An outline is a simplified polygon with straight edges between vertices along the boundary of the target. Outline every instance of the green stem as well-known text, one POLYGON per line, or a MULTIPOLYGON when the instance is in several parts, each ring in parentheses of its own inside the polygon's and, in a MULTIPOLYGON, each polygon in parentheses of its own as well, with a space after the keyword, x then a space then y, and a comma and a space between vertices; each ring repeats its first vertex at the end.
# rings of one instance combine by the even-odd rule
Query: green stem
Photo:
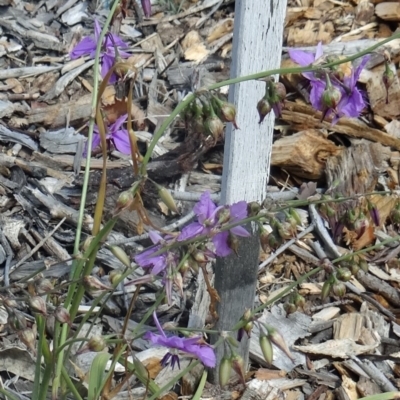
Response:
MULTIPOLYGON (((372 52, 381 46, 393 40, 400 38, 400 32, 399 32, 384 40, 366 49, 346 58, 332 62, 319 66, 285 68, 281 68, 261 72, 241 77, 234 78, 211 85, 206 89, 211 90, 220 88, 224 86, 235 84, 246 81, 259 79, 274 75, 280 75, 292 73, 296 73, 311 72, 321 70, 321 68, 330 68, 345 63, 353 61, 372 52)), ((167 128, 173 121, 177 115, 185 109, 191 102, 195 98, 195 94, 189 94, 185 100, 180 103, 163 123, 157 132, 153 136, 153 138, 143 159, 141 167, 141 175, 146 176, 146 168, 155 147, 157 143, 167 128)))
MULTIPOLYGON (((98 99, 99 85, 99 78, 100 74, 99 69, 100 54, 103 41, 115 12, 119 4, 119 0, 115 0, 111 8, 105 23, 98 39, 96 50, 94 68, 93 86, 91 107, 92 111, 89 123, 89 128, 87 144, 87 153, 84 178, 83 183, 79 213, 74 250, 74 254, 79 254, 79 246, 80 242, 84 216, 88 187, 90 171, 91 155, 95 114, 98 99)), ((73 276, 76 268, 76 263, 74 262, 71 269, 71 276, 73 276)))
POLYGON ((81 396, 76 387, 72 381, 68 373, 65 368, 64 366, 62 369, 62 376, 67 385, 67 386, 73 395, 75 400, 83 400, 81 396))
POLYGON ((32 399, 39 399, 41 383, 41 374, 42 376, 41 366, 42 352, 45 339, 45 324, 43 318, 40 316, 36 316, 36 321, 39 338, 38 344, 37 348, 38 348, 36 357, 35 372, 34 382, 32 394, 32 399))
POLYGON ((200 400, 204 389, 207 378, 208 373, 207 370, 204 370, 199 384, 197 388, 196 392, 193 397, 192 400, 200 400))

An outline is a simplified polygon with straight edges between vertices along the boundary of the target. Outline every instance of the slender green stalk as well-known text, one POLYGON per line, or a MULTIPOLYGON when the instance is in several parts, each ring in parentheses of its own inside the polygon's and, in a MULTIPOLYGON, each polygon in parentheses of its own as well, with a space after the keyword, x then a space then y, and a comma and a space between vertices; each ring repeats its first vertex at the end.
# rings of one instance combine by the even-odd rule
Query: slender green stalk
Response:
POLYGON ((7 398, 5 399, 14 400, 18 400, 22 399, 18 396, 8 391, 7 389, 0 387, 0 393, 1 393, 7 398))
MULTIPOLYGON (((42 380, 40 383, 40 393, 38 398, 37 399, 40 400, 47 400, 51 378, 53 370, 53 366, 51 364, 47 364, 44 371, 43 375, 42 380)), ((32 397, 32 399, 36 399, 35 397, 32 397)))
MULTIPOLYGON (((211 90, 220 88, 224 86, 235 84, 251 80, 255 80, 278 74, 280 75, 292 73, 299 73, 317 71, 322 69, 320 68, 329 68, 344 63, 353 61, 372 52, 381 46, 393 40, 400 38, 400 33, 396 33, 390 37, 366 49, 346 58, 332 62, 319 66, 285 68, 281 68, 257 73, 231 79, 211 85, 206 89, 211 90)), ((180 103, 163 123, 157 132, 155 133, 142 162, 141 171, 142 176, 146 176, 146 168, 155 147, 157 143, 167 128, 179 114, 181 112, 188 106, 195 97, 195 95, 191 93, 185 100, 180 103)))
POLYGON ((204 389, 207 378, 208 373, 207 370, 204 370, 196 392, 193 397, 192 400, 200 400, 204 389))
MULTIPOLYGON (((89 130, 87 144, 87 153, 81 198, 76 236, 74 247, 74 254, 79 254, 79 246, 80 242, 84 216, 89 179, 90 168, 93 133, 95 118, 95 112, 98 99, 99 83, 99 78, 100 74, 99 67, 101 49, 103 41, 114 14, 119 4, 120 0, 115 0, 111 8, 105 23, 98 39, 95 56, 93 86, 91 108, 92 108, 92 112, 89 123, 89 130)), ((71 276, 74 275, 76 263, 73 263, 71 271, 71 276)))
POLYGON ((81 396, 76 387, 72 381, 68 373, 65 368, 64 366, 62 369, 62 376, 67 386, 73 395, 75 400, 83 400, 81 396))
POLYGON ((39 399, 42 375, 41 366, 42 353, 45 339, 45 322, 42 316, 36 316, 36 321, 39 338, 36 358, 35 371, 34 383, 33 387, 32 396, 33 399, 39 399))

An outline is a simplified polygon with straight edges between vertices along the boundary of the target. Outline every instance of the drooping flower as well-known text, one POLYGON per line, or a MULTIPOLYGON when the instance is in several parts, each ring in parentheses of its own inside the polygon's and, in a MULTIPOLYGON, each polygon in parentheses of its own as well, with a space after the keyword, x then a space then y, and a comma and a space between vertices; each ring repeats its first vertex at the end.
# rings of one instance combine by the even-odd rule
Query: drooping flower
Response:
MULTIPOLYGON (((343 116, 348 117, 359 117, 366 104, 362 92, 358 89, 356 85, 362 70, 369 59, 369 56, 365 56, 357 68, 353 68, 350 75, 343 77, 341 82, 336 76, 334 81, 332 77, 332 86, 341 93, 341 98, 336 108, 327 110, 323 100, 323 95, 327 87, 326 74, 320 74, 312 72, 304 72, 302 75, 310 81, 311 90, 310 91, 310 102, 315 109, 324 112, 327 116, 333 111, 336 115, 331 123, 336 123, 339 118, 343 116)), ((316 55, 299 50, 289 50, 289 55, 292 60, 304 67, 309 66, 316 62, 323 54, 321 42, 317 44, 316 55)))
MULTIPOLYGON (((127 118, 127 113, 117 119, 115 122, 108 127, 108 131, 105 139, 111 140, 114 144, 117 150, 125 154, 131 154, 131 150, 129 138, 127 129, 121 128, 125 122, 127 118)), ((92 150, 101 145, 101 139, 98 127, 95 124, 92 144, 92 150)), ((87 150, 85 148, 84 155, 87 155, 87 150)))
POLYGON ((197 358, 207 367, 213 368, 216 364, 216 357, 212 347, 202 341, 202 337, 200 336, 188 338, 184 338, 174 335, 167 337, 158 320, 156 313, 153 313, 153 318, 159 332, 159 334, 155 334, 151 332, 147 332, 144 336, 145 339, 150 340, 153 344, 168 347, 170 350, 164 357, 161 362, 163 366, 168 365, 169 361, 173 369, 176 363, 180 368, 179 359, 179 352, 187 353, 197 358))
MULTIPOLYGON (((121 48, 125 48, 129 46, 117 35, 111 33, 107 33, 103 41, 102 50, 100 54, 101 60, 101 76, 104 78, 114 63, 116 55, 114 44, 118 49, 118 53, 121 58, 127 58, 130 54, 119 49, 121 48)), ((94 22, 94 37, 85 37, 73 49, 70 54, 71 59, 76 59, 82 56, 88 55, 93 59, 95 56, 97 44, 101 33, 101 28, 99 23, 96 19, 94 22)), ((114 83, 117 79, 116 75, 112 74, 109 80, 109 83, 114 83)))
POLYGON ((228 243, 229 234, 245 237, 251 236, 245 228, 238 226, 222 232, 219 230, 223 225, 237 222, 247 217, 247 203, 243 201, 234 204, 230 206, 218 206, 214 204, 210 197, 210 193, 207 191, 200 197, 200 201, 194 206, 194 211, 197 217, 197 221, 193 222, 184 228, 178 237, 178 241, 182 241, 203 235, 209 235, 212 239, 215 249, 215 255, 222 257, 229 255, 232 251, 228 243), (220 216, 225 219, 221 222, 220 216))
POLYGON ((157 233, 152 230, 149 234, 150 238, 155 245, 156 246, 151 247, 140 254, 136 255, 135 260, 136 263, 143 268, 152 268, 151 272, 153 275, 157 275, 167 267, 168 259, 168 252, 164 252, 160 254, 155 255, 161 248, 162 237, 157 233))

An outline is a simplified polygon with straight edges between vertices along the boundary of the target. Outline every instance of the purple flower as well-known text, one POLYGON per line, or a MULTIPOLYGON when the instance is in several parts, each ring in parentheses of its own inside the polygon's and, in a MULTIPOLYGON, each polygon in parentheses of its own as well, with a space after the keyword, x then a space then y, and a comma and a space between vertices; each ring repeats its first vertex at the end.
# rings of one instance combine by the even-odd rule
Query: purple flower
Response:
POLYGON ((151 1, 149 0, 141 0, 141 4, 143 9, 144 14, 146 17, 150 17, 151 15, 151 1))
POLYGON ((166 269, 168 261, 169 252, 164 252, 160 254, 155 255, 162 247, 160 243, 163 241, 162 237, 157 233, 152 230, 149 234, 150 238, 155 245, 152 247, 139 254, 135 257, 135 261, 140 267, 145 268, 152 268, 151 272, 154 276, 158 274, 166 269))
POLYGON ((151 332, 147 332, 144 336, 145 339, 150 340, 153 344, 167 347, 171 350, 164 357, 161 362, 163 366, 167 365, 170 359, 172 368, 177 364, 179 368, 179 352, 187 353, 197 358, 207 367, 213 368, 216 364, 216 357, 213 348, 206 343, 202 343, 202 337, 200 336, 188 338, 182 338, 178 336, 173 336, 167 337, 158 320, 156 313, 153 313, 153 318, 160 334, 155 334, 151 332))
MULTIPOLYGON (((315 109, 322 111, 327 115, 333 111, 335 114, 332 124, 336 123, 339 118, 343 116, 348 117, 359 117, 366 104, 362 93, 356 86, 358 80, 361 72, 370 56, 365 56, 362 60, 359 66, 355 69, 353 68, 350 77, 344 77, 342 82, 336 78, 336 81, 332 79, 332 84, 341 91, 341 98, 335 110, 327 109, 322 100, 323 93, 327 85, 326 78, 321 79, 322 75, 311 72, 304 72, 303 76, 307 78, 310 82, 311 89, 310 94, 310 102, 315 109)), ((316 55, 299 50, 290 50, 289 55, 292 60, 304 67, 312 64, 321 57, 323 53, 321 41, 319 42, 316 51, 316 55)))
MULTIPOLYGON (((115 51, 114 44, 119 48, 125 48, 129 46, 117 35, 111 33, 107 33, 103 42, 103 50, 100 55, 102 64, 101 74, 103 79, 115 62, 115 51)), ((96 19, 94 22, 94 38, 90 37, 86 37, 74 47, 70 54, 71 59, 76 59, 82 56, 88 55, 93 59, 95 56, 97 44, 101 31, 101 27, 96 19)), ((118 51, 120 58, 128 58, 130 54, 123 51, 118 51)), ((114 83, 117 79, 116 75, 112 74, 109 80, 109 83, 114 83)))
POLYGON ((250 236, 249 232, 244 228, 240 226, 236 226, 228 231, 219 232, 219 229, 224 225, 220 223, 219 216, 225 213, 229 215, 227 223, 234 223, 247 218, 247 203, 243 201, 236 203, 229 207, 223 206, 218 207, 211 201, 210 194, 207 190, 200 198, 200 201, 193 207, 198 221, 190 224, 184 228, 178 238, 179 242, 203 235, 211 235, 215 248, 215 255, 222 257, 229 255, 232 251, 228 244, 229 233, 239 236, 246 237, 250 236))
MULTIPOLYGON (((125 114, 117 119, 115 122, 108 127, 108 131, 105 137, 109 140, 112 140, 117 150, 125 154, 131 154, 131 151, 129 138, 128 131, 122 128, 122 126, 125 122, 128 116, 125 114)), ((101 144, 101 139, 99 131, 97 125, 95 125, 92 143, 93 150, 101 144)), ((84 154, 86 157, 87 153, 87 149, 85 149, 84 154)))

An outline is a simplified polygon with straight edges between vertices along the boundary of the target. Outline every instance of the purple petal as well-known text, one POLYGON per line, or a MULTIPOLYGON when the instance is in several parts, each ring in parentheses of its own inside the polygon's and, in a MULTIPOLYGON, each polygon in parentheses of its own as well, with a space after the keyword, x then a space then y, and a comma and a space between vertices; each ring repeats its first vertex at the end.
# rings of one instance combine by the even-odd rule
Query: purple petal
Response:
POLYGON ((213 242, 215 247, 215 252, 217 256, 222 257, 228 256, 232 251, 228 245, 228 238, 229 234, 226 230, 225 232, 221 232, 215 235, 212 239, 213 242))
POLYGON ((143 9, 144 14, 148 19, 151 15, 151 1, 149 0, 141 0, 141 4, 143 9))
POLYGON ((245 201, 240 201, 230 206, 230 210, 231 218, 232 221, 236 221, 241 220, 247 218, 248 214, 247 207, 247 202, 245 201))
POLYGON ((153 275, 157 275, 161 272, 167 267, 166 257, 165 255, 161 255, 153 258, 153 267, 151 271, 151 272, 153 275))
POLYGON ((241 226, 237 226, 231 229, 230 228, 230 232, 238 236, 243 237, 248 237, 252 235, 243 227, 241 226))
POLYGON ((123 41, 119 36, 115 34, 108 33, 106 34, 105 43, 104 41, 106 50, 110 49, 114 50, 114 45, 118 47, 125 48, 129 47, 128 46, 128 44, 123 41))
POLYGON ((315 59, 314 59, 315 61, 319 59, 323 55, 323 51, 322 42, 320 41, 317 46, 315 55, 315 59))
POLYGON ((94 34, 96 43, 98 42, 101 32, 101 27, 97 19, 95 19, 94 22, 94 34))
POLYGON ((153 311, 153 319, 157 327, 157 328, 162 336, 166 337, 165 333, 160 324, 158 319, 156 311, 153 311))
MULTIPOLYGON (((102 58, 102 62, 101 75, 103 79, 105 79, 104 78, 108 72, 112 67, 114 63, 114 57, 111 56, 107 54, 104 54, 102 58)), ((109 80, 109 83, 113 83, 116 81, 116 77, 115 74, 112 74, 109 80)))
POLYGON ((189 347, 186 347, 186 351, 194 355, 207 367, 214 368, 216 364, 216 358, 215 353, 213 349, 207 345, 193 345, 189 347))
POLYGON ((119 151, 124 154, 131 154, 131 150, 129 136, 127 130, 122 129, 112 134, 112 138, 117 149, 119 151))
POLYGON ((323 110, 322 99, 322 95, 325 88, 326 83, 321 81, 317 80, 319 81, 313 81, 311 82, 310 101, 315 110, 323 110))
POLYGON ((115 132, 119 131, 121 127, 125 122, 129 116, 126 114, 121 116, 110 126, 110 132, 112 135, 114 131, 115 132))
MULTIPOLYGON (((101 141, 100 136, 98 133, 94 133, 93 135, 92 142, 92 150, 96 149, 99 145, 100 146, 101 141)), ((88 142, 86 142, 83 154, 84 158, 85 157, 87 156, 88 142)))
POLYGON ((177 240, 182 241, 187 240, 193 238, 202 234, 205 229, 201 224, 197 222, 194 222, 183 228, 177 240))
POLYGON ((70 58, 72 59, 76 59, 82 56, 87 55, 91 55, 96 49, 96 42, 90 37, 86 37, 80 41, 74 48, 70 53, 70 58))
POLYGON ((153 243, 153 244, 157 244, 161 242, 163 239, 161 235, 158 232, 154 231, 149 231, 149 236, 153 243))
POLYGON ((210 218, 217 207, 211 200, 209 191, 207 191, 200 196, 200 201, 194 206, 193 210, 198 217, 199 222, 202 223, 207 219, 210 218))
POLYGON ((360 76, 360 75, 366 64, 370 59, 371 56, 369 55, 365 56, 364 56, 361 62, 352 75, 352 81, 351 83, 353 88, 354 88, 360 76))
POLYGON ((301 66, 308 66, 312 64, 315 60, 315 58, 314 54, 306 52, 299 50, 289 50, 289 55, 292 60, 301 66))
POLYGON ((338 112, 348 117, 358 117, 361 113, 365 106, 365 102, 361 92, 356 88, 355 88, 350 96, 343 96, 342 100, 338 103, 338 112))

